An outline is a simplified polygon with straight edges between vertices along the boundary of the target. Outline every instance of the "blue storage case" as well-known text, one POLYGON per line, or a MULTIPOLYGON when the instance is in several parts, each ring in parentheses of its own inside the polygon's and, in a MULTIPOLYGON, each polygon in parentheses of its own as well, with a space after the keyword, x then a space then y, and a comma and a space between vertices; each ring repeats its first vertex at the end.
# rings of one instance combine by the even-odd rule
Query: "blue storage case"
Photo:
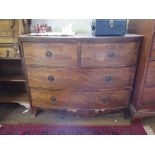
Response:
POLYGON ((93 20, 91 24, 92 34, 96 36, 120 36, 125 35, 126 31, 127 24, 127 20, 125 19, 96 19, 94 20, 93 20))

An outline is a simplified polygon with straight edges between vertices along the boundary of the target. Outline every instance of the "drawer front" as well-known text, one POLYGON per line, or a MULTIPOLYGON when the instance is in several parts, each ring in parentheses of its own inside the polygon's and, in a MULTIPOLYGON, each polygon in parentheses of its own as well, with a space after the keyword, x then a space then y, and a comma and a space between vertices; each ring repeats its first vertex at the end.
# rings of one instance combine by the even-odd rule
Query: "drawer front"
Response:
POLYGON ((26 65, 42 65, 60 67, 67 67, 65 66, 72 67, 77 66, 77 44, 67 43, 29 43, 23 43, 24 52, 25 60, 26 65))
POLYGON ((144 109, 146 107, 148 110, 149 108, 153 109, 151 108, 155 109, 155 87, 145 87, 143 92, 141 102, 141 107, 142 105, 144 109))
POLYGON ((147 72, 147 74, 145 82, 147 84, 155 84, 155 61, 151 61, 149 64, 147 72))
POLYGON ((17 55, 17 53, 16 48, 10 47, 0 47, 0 57, 16 57, 17 55))
POLYGON ((129 91, 127 90, 108 91, 96 92, 73 92, 64 90, 62 91, 54 91, 46 89, 37 89, 31 88, 32 102, 33 105, 39 107, 51 108, 62 109, 76 108, 79 109, 95 109, 106 108, 110 108, 127 107, 128 103, 129 95, 129 91))
POLYGON ((65 89, 67 88, 80 91, 94 91, 98 89, 109 89, 107 88, 113 89, 118 88, 131 87, 133 79, 134 73, 134 68, 126 67, 119 68, 113 69, 112 68, 106 69, 108 68, 102 69, 64 69, 54 68, 54 69, 42 67, 27 67, 28 79, 29 77, 29 83, 30 87, 50 88, 51 89, 65 89))
POLYGON ((137 42, 130 42, 128 43, 122 43, 98 44, 83 44, 81 45, 81 49, 82 61, 81 59, 82 66, 88 67, 92 66, 105 67, 111 67, 126 66, 135 64, 137 60, 138 50, 138 46, 137 42))

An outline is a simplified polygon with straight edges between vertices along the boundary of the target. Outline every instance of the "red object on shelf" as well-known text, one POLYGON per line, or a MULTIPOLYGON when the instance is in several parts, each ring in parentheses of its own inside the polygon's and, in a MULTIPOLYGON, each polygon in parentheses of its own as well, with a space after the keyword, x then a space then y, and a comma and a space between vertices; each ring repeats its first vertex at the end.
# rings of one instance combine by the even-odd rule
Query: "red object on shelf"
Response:
POLYGON ((36 24, 34 27, 35 32, 38 33, 43 33, 47 32, 52 31, 51 27, 48 27, 47 24, 43 24, 39 25, 41 24, 36 24))

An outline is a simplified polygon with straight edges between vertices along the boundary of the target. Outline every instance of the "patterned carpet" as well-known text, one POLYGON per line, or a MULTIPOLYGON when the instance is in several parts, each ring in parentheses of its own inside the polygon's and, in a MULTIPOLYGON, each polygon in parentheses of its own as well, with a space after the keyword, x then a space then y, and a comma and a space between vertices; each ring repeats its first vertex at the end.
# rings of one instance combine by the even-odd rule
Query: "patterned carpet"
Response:
POLYGON ((40 125, 32 124, 19 124, 15 125, 0 125, 0 135, 147 135, 147 133, 144 128, 143 125, 140 124, 136 125, 123 125, 105 126, 87 125, 48 125, 44 124, 40 125))

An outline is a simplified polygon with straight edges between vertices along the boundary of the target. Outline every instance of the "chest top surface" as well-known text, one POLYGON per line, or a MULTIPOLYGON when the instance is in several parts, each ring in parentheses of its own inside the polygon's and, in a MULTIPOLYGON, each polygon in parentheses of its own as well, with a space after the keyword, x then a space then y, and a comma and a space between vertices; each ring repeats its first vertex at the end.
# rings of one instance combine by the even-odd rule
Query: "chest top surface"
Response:
POLYGON ((19 40, 23 42, 95 42, 93 43, 98 42, 126 42, 139 41, 141 40, 143 36, 142 35, 132 34, 127 34, 123 36, 104 36, 98 37, 94 36, 91 34, 75 34, 77 35, 69 36, 35 36, 27 35, 23 35, 19 37, 19 40))

